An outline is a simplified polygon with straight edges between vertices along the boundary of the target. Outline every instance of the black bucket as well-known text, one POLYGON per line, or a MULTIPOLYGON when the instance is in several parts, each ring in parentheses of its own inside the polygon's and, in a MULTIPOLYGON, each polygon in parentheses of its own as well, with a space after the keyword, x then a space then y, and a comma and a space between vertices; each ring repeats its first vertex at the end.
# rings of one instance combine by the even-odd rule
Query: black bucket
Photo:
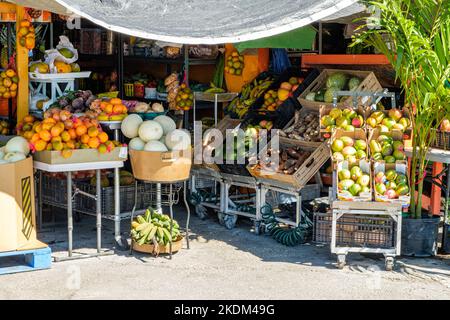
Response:
POLYGON ((442 249, 443 253, 450 254, 450 224, 446 223, 445 223, 443 227, 443 234, 442 249))
POLYGON ((407 218, 403 219, 402 224, 401 249, 401 254, 405 256, 426 257, 435 256, 437 252, 438 236, 438 231, 440 219, 438 217, 434 218, 416 219, 407 218))

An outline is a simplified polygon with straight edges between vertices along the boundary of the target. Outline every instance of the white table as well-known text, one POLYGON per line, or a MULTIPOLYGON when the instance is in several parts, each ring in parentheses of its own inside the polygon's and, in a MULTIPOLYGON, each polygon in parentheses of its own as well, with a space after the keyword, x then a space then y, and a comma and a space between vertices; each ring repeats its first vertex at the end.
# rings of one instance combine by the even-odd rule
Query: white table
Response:
POLYGON ((49 101, 45 102, 44 105, 43 110, 46 110, 50 105, 56 101, 58 97, 63 95, 65 91, 71 91, 75 90, 75 80, 81 78, 89 78, 91 71, 87 71, 83 72, 66 73, 52 74, 41 74, 33 72, 29 72, 29 85, 30 91, 36 94, 40 94, 47 95, 47 83, 50 87, 51 96, 49 101))
POLYGON ((55 256, 55 261, 69 260, 90 257, 94 257, 111 253, 107 251, 102 251, 101 246, 101 222, 102 218, 101 207, 101 169, 114 169, 114 188, 115 210, 115 215, 114 219, 115 223, 115 240, 118 249, 127 249, 126 241, 121 238, 120 227, 120 195, 119 168, 123 167, 124 161, 110 161, 82 163, 64 164, 48 164, 34 160, 34 168, 39 171, 39 182, 38 209, 39 215, 42 216, 42 202, 41 193, 42 171, 51 172, 65 172, 67 175, 67 203, 68 235, 68 257, 61 258, 55 256), (96 195, 91 195, 77 190, 75 194, 80 193, 86 196, 90 196, 96 200, 96 208, 97 248, 97 253, 78 256, 73 256, 73 239, 72 235, 73 231, 73 218, 72 203, 73 199, 72 180, 72 172, 77 171, 87 171, 90 170, 96 170, 96 195))

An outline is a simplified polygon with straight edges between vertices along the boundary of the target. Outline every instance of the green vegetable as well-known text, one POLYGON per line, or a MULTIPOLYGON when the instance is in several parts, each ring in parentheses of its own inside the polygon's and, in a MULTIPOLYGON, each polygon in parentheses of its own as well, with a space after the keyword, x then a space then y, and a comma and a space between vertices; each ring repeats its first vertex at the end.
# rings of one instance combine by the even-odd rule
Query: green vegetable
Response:
POLYGON ((328 89, 333 87, 339 89, 337 90, 342 90, 345 86, 347 82, 347 77, 344 73, 338 72, 329 76, 326 82, 326 88, 328 89))

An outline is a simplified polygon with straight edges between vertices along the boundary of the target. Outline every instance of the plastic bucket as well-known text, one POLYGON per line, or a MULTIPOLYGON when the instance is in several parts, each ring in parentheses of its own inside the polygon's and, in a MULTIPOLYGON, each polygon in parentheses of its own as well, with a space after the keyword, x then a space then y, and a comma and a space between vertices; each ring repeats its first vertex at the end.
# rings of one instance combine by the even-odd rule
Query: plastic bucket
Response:
POLYGON ((437 252, 437 247, 438 231, 440 219, 438 218, 415 219, 407 218, 402 220, 401 254, 405 256, 426 257, 435 256, 437 252))

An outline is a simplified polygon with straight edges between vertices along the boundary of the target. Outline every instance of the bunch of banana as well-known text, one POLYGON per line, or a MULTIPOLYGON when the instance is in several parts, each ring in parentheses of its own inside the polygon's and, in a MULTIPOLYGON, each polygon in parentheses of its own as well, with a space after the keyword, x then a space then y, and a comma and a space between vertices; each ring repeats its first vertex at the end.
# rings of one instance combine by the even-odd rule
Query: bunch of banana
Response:
POLYGON ((256 78, 253 82, 254 85, 253 88, 250 93, 250 98, 255 99, 262 95, 268 88, 273 82, 273 80, 269 77, 265 79, 257 81, 256 78))
POLYGON ((131 234, 133 241, 140 245, 153 243, 155 240, 158 244, 167 245, 178 237, 180 233, 178 223, 173 219, 172 232, 170 234, 170 218, 168 215, 160 214, 152 209, 147 209, 144 215, 139 215, 132 221, 131 228, 131 234))
POLYGON ((216 87, 214 83, 212 82, 210 82, 210 88, 209 88, 203 92, 208 93, 225 93, 226 91, 222 88, 216 87))
POLYGON ((235 98, 231 102, 227 107, 227 111, 231 113, 235 113, 239 118, 243 118, 247 113, 250 107, 256 100, 259 97, 264 93, 273 82, 273 77, 267 77, 259 80, 255 79, 242 87, 240 95, 235 98))

